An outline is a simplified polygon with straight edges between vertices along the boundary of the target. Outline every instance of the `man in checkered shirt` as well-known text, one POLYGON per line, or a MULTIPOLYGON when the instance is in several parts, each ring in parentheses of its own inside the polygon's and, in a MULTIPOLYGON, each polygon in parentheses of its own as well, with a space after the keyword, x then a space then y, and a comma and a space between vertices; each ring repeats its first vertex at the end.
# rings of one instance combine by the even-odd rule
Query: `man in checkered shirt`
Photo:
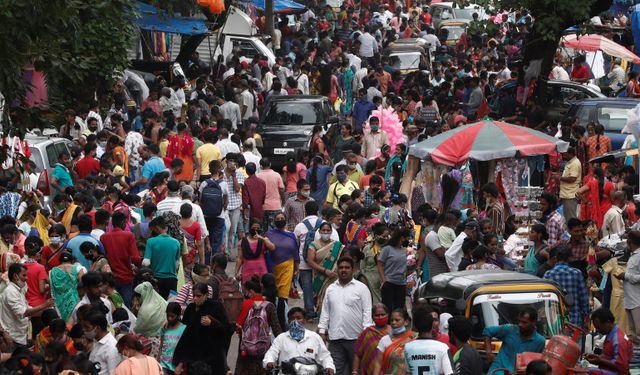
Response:
POLYGON ((547 241, 547 246, 551 246, 560 241, 564 232, 564 219, 557 211, 558 203, 558 199, 555 195, 548 193, 543 193, 540 198, 540 202, 543 214, 541 222, 545 224, 549 237, 547 241))
POLYGON ((568 264, 572 257, 572 249, 565 245, 561 245, 557 247, 557 264, 550 270, 545 273, 544 278, 552 280, 558 283, 573 299, 573 304, 570 309, 570 322, 580 327, 585 327, 585 320, 589 317, 591 310, 588 299, 588 293, 583 276, 581 271, 572 267, 568 264))

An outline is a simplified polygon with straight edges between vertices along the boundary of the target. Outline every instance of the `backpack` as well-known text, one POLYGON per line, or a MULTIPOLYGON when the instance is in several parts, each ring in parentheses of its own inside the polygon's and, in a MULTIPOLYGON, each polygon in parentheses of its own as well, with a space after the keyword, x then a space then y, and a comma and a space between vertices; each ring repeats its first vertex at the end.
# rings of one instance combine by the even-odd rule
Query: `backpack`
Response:
POLYGON ((207 179, 205 188, 201 192, 200 204, 203 212, 204 217, 218 217, 222 213, 223 209, 223 194, 222 190, 220 186, 217 182, 212 179, 207 179))
POLYGON ((253 304, 249 312, 242 330, 242 337, 240 345, 240 352, 251 357, 260 357, 264 355, 271 346, 271 340, 269 335, 270 331, 266 309, 271 303, 267 301, 262 301, 259 305, 253 304))
POLYGON ((233 279, 229 278, 226 279, 217 275, 212 276, 218 283, 218 299, 224 304, 228 317, 230 323, 235 323, 242 309, 244 299, 237 284, 233 279))
POLYGON ((307 261, 308 250, 309 246, 314 240, 316 232, 324 221, 318 218, 314 227, 312 227, 308 219, 303 220, 302 224, 304 224, 308 231, 304 241, 302 254, 305 261, 307 261))

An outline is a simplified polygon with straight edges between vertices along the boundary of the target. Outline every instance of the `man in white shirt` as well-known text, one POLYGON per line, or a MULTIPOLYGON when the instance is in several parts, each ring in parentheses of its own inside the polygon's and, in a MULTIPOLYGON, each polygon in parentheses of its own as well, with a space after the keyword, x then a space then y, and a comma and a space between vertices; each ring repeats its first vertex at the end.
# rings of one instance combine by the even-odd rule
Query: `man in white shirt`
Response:
POLYGON ((15 263, 10 266, 8 272, 9 282, 0 300, 0 325, 4 331, 6 331, 15 343, 26 347, 28 338, 29 324, 29 318, 38 315, 44 310, 55 306, 54 299, 49 299, 42 304, 34 307, 30 307, 27 302, 25 295, 27 278, 27 268, 23 264, 15 263))
POLYGON ((378 45, 376 40, 370 33, 369 27, 365 25, 364 29, 364 33, 358 39, 361 43, 359 55, 368 59, 373 58, 378 52, 378 45))
POLYGON ((438 38, 434 33, 434 30, 431 28, 427 28, 427 34, 422 38, 426 40, 429 47, 429 50, 432 55, 430 56, 434 56, 435 52, 436 52, 437 48, 441 46, 440 40, 438 38))
POLYGON ((609 87, 615 92, 626 86, 625 75, 625 71, 620 67, 620 62, 616 59, 613 64, 611 72, 607 73, 607 78, 610 79, 609 87))
POLYGON ((263 367, 267 369, 273 369, 285 362, 297 357, 303 357, 311 359, 323 367, 327 374, 332 375, 335 373, 335 367, 330 353, 321 337, 315 332, 305 329, 304 325, 305 321, 305 314, 303 309, 299 307, 294 307, 287 312, 288 322, 288 330, 276 337, 263 359, 263 367))
POLYGON ((169 181, 167 184, 167 188, 168 192, 167 197, 158 203, 157 206, 158 214, 161 214, 165 212, 172 212, 179 209, 183 202, 180 196, 180 184, 176 181, 169 181))
POLYGON ((227 97, 225 102, 221 97, 218 101, 219 111, 223 118, 231 121, 232 126, 232 130, 237 130, 242 121, 242 117, 239 105, 227 97))
POLYGON ((565 68, 561 66, 561 64, 556 61, 551 72, 551 79, 555 80, 568 81, 570 80, 570 77, 565 68))
POLYGON ((240 98, 240 111, 242 116, 242 120, 249 120, 249 118, 253 116, 253 113, 255 109, 255 100, 253 94, 249 90, 249 86, 247 80, 241 79, 239 83, 241 89, 240 98))
POLYGON ((633 230, 628 233, 627 244, 631 255, 627 262, 626 272, 614 274, 615 277, 623 281, 623 289, 624 295, 623 302, 630 324, 632 332, 630 332, 633 341, 636 345, 640 344, 640 231, 633 230))
POLYGON ((453 272, 458 271, 458 268, 463 256, 462 247, 465 238, 473 236, 479 228, 478 223, 474 221, 470 221, 465 224, 464 230, 458 235, 449 248, 445 253, 445 259, 450 271, 453 272))
POLYGON ((104 375, 113 374, 116 368, 124 358, 119 353, 116 346, 117 341, 113 335, 107 331, 107 320, 105 315, 99 311, 92 310, 85 318, 82 323, 85 338, 93 341, 92 349, 89 356, 89 360, 100 365, 99 375, 104 375))
POLYGON ((224 159, 228 153, 232 152, 233 153, 240 153, 240 149, 238 145, 229 139, 229 131, 225 128, 219 129, 219 139, 216 145, 219 148, 221 156, 220 155, 221 159, 224 159))
POLYGON ((95 306, 101 303, 107 309, 105 317, 108 324, 112 324, 113 305, 108 298, 102 296, 102 281, 103 283, 102 275, 98 272, 87 272, 82 278, 82 283, 86 291, 86 293, 80 301, 76 304, 67 324, 74 324, 78 322, 77 317, 77 311, 81 306, 90 304, 95 306))
POLYGON ((602 238, 613 234, 622 233, 625 229, 625 225, 623 217, 623 208, 626 204, 626 195, 624 191, 615 191, 614 196, 613 203, 610 209, 605 214, 603 223, 602 228, 602 238))
POLYGON ((258 173, 260 170, 259 165, 260 167, 260 161, 261 157, 255 154, 254 153, 254 142, 248 139, 244 141, 242 148, 242 154, 245 159, 245 165, 249 163, 253 163, 257 166, 256 167, 258 173))
POLYGON ((356 341, 363 329, 373 324, 371 313, 372 303, 370 291, 367 286, 353 278, 355 264, 351 257, 341 257, 337 262, 337 269, 338 279, 327 288, 323 302, 318 327, 320 335, 325 341, 329 340, 329 350, 334 361, 337 374, 351 373, 356 341))
POLYGON ((193 202, 194 188, 189 185, 185 185, 181 187, 180 193, 182 200, 179 206, 174 207, 173 212, 179 215, 180 213, 180 208, 183 204, 187 203, 192 206, 192 219, 199 223, 201 230, 205 248, 209 251, 210 244, 207 238, 209 234, 201 207, 193 202))
POLYGON ((300 91, 302 95, 309 95, 309 82, 308 75, 303 71, 296 65, 295 65, 293 69, 293 78, 297 81, 298 85, 297 87, 300 91))
MULTIPOLYGON (((304 248, 307 236, 309 232, 319 227, 323 220, 317 216, 319 206, 317 201, 312 200, 305 203, 304 209, 307 216, 299 223, 295 227, 293 232, 297 239, 300 246, 299 251, 300 260, 299 267, 299 279, 300 285, 303 291, 305 315, 306 319, 314 319, 317 315, 314 310, 313 287, 312 289, 313 275, 313 270, 306 261, 304 248)), ((315 233, 311 240, 315 241, 315 233)))

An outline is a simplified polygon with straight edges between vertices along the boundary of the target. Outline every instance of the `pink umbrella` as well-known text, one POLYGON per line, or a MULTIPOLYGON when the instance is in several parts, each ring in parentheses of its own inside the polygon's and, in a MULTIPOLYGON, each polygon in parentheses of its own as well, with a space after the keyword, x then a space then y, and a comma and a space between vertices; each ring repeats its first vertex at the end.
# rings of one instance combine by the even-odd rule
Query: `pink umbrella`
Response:
POLYGON ((640 57, 639 57, 624 47, 605 37, 597 34, 583 35, 579 37, 575 34, 564 36, 561 41, 565 47, 579 50, 592 52, 601 51, 609 55, 631 61, 634 63, 640 63, 640 57))

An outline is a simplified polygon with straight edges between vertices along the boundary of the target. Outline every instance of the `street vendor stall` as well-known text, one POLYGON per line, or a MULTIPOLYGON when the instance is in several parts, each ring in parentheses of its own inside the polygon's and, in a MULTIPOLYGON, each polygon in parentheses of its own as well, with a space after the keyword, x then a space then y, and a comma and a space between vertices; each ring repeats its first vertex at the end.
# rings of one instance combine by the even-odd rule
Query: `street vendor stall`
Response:
MULTIPOLYGON (((512 165, 517 165, 517 158, 535 155, 542 155, 558 152, 565 152, 570 144, 561 140, 532 129, 503 122, 485 119, 481 121, 454 129, 428 139, 410 147, 406 172, 400 189, 402 193, 409 195, 412 190, 412 184, 416 177, 421 161, 425 161, 422 168, 423 174, 426 169, 431 168, 429 162, 442 166, 457 167, 464 166, 468 160, 483 161, 497 161, 500 166, 498 170, 507 171, 514 171, 510 163, 516 162, 512 165)), ((519 187, 517 180, 505 189, 505 195, 511 196, 511 209, 520 216, 534 217, 532 210, 536 210, 535 202, 541 192, 541 188, 529 187, 527 179, 524 187, 519 187), (526 201, 526 205, 521 204, 526 201)))

